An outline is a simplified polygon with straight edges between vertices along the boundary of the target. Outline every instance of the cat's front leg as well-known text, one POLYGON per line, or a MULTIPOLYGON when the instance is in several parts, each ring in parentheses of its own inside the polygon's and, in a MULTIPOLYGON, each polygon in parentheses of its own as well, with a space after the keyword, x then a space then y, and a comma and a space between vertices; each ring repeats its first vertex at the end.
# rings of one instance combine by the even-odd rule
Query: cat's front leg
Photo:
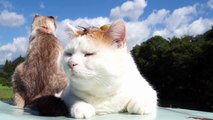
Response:
POLYGON ((23 97, 17 92, 15 92, 14 95, 14 104, 19 107, 22 108, 24 108, 25 104, 25 101, 23 97))
POLYGON ((157 98, 154 94, 152 97, 148 96, 149 97, 143 96, 135 96, 131 98, 127 105, 127 108, 126 108, 128 112, 128 113, 137 114, 151 114, 155 115, 156 114, 157 106, 157 98))
POLYGON ((72 117, 80 119, 81 118, 89 118, 95 115, 95 109, 92 105, 82 101, 77 101, 79 102, 74 103, 71 108, 70 113, 71 111, 71 115, 72 117))

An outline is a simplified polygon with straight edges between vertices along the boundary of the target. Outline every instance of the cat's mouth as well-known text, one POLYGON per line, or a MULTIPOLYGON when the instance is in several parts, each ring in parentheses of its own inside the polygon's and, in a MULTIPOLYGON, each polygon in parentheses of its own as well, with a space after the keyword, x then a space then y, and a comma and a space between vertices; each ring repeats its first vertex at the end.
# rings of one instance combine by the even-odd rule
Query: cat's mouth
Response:
POLYGON ((92 77, 96 75, 95 73, 90 71, 91 72, 83 70, 70 69, 71 77, 83 78, 87 78, 92 77))
POLYGON ((73 76, 78 77, 80 76, 80 72, 78 72, 75 70, 70 68, 70 72, 72 77, 75 77, 73 76))
POLYGON ((82 76, 78 74, 80 73, 71 72, 71 76, 74 77, 80 77, 82 76))

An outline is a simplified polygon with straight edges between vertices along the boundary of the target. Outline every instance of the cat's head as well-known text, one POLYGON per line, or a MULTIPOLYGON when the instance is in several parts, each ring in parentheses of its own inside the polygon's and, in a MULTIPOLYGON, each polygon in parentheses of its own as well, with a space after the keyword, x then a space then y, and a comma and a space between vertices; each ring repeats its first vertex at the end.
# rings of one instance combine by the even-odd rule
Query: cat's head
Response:
POLYGON ((38 30, 40 30, 40 31, 48 33, 53 34, 55 35, 56 27, 56 18, 53 16, 41 16, 37 14, 36 14, 33 21, 32 26, 31 25, 32 32, 34 32, 38 30))
POLYGON ((123 68, 122 69, 123 63, 124 60, 125 62, 125 55, 128 54, 127 49, 125 35, 126 37, 126 30, 125 25, 123 20, 118 20, 116 21, 110 25, 106 25, 99 28, 97 27, 91 27, 78 29, 73 26, 69 24, 68 23, 68 28, 69 28, 68 32, 70 36, 70 40, 69 44, 65 47, 64 56, 66 71, 72 77, 90 79, 88 78, 101 79, 106 79, 111 76, 115 76, 119 75, 123 68))

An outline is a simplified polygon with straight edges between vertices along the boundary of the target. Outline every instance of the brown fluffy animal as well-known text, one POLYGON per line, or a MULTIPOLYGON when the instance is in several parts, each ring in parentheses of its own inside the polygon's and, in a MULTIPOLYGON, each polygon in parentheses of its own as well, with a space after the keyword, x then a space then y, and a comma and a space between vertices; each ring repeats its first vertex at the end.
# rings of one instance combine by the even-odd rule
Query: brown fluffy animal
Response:
POLYGON ((67 85, 67 78, 64 72, 63 67, 61 63, 61 55, 63 54, 63 50, 61 45, 55 34, 56 26, 55 21, 55 17, 49 16, 43 16, 35 15, 32 25, 32 27, 29 45, 25 61, 19 65, 17 67, 12 77, 14 96, 14 101, 15 105, 23 108, 30 104, 34 100, 42 97, 49 96, 53 96, 57 93, 60 93, 67 85))

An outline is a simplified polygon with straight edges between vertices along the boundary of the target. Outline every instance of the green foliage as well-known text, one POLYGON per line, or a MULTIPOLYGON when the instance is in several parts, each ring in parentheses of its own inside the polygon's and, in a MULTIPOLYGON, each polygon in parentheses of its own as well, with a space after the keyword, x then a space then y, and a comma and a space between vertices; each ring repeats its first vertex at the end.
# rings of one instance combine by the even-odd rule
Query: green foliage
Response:
POLYGON ((3 68, 3 70, 5 73, 9 73, 8 74, 13 72, 13 63, 10 61, 6 60, 5 64, 3 68))
POLYGON ((3 68, 3 69, 0 73, 0 84, 2 84, 4 86, 9 86, 13 85, 11 83, 11 77, 17 65, 24 61, 24 58, 20 56, 21 57, 19 57, 12 62, 13 61, 6 60, 4 65, 3 68))
POLYGON ((6 78, 2 77, 0 77, 0 82, 2 85, 3 86, 10 86, 10 84, 6 78))
POLYGON ((165 39, 159 36, 152 37, 148 40, 140 45, 135 46, 131 52, 135 60, 140 71, 154 86, 158 92, 160 100, 160 104, 164 101, 170 101, 187 104, 187 103, 192 104, 200 109, 205 110, 213 111, 213 102, 212 104, 213 96, 213 49, 213 28, 202 35, 194 37, 190 36, 185 36, 181 38, 177 38, 165 39))
POLYGON ((21 55, 20 57, 19 57, 13 61, 13 68, 14 70, 16 66, 21 63, 25 60, 21 55))
POLYGON ((13 92, 11 87, 7 87, 0 84, 0 100, 11 100, 13 97, 13 92))

